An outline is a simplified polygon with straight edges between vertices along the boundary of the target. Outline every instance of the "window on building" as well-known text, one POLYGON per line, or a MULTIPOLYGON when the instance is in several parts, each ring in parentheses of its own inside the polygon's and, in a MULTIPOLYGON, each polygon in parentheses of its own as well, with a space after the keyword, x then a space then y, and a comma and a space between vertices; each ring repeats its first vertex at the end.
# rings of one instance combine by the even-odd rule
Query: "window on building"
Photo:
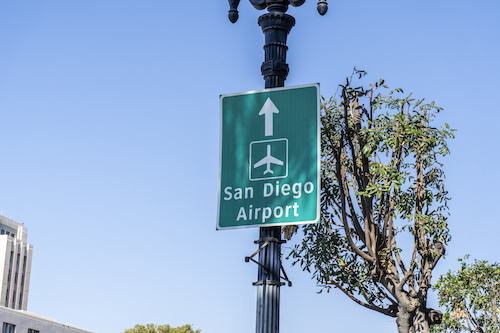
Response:
POLYGON ((3 326, 2 333, 15 333, 15 327, 17 327, 13 324, 8 323, 4 322, 3 321, 3 326))
POLYGON ((15 229, 10 228, 0 223, 0 235, 4 235, 5 234, 9 236, 15 237, 16 233, 17 233, 15 229))
POLYGON ((11 251, 9 267, 7 282, 6 296, 5 301, 5 307, 8 307, 8 303, 10 288, 11 274, 12 270, 13 258, 13 251, 11 251))
POLYGON ((22 310, 22 306, 24 291, 24 283, 26 271, 26 264, 27 256, 24 256, 23 260, 23 264, 21 282, 20 289, 19 302, 18 309, 21 310, 22 310))
POLYGON ((28 333, 40 333, 40 331, 29 328, 28 331, 28 333))
POLYGON ((18 253, 17 256, 16 264, 15 269, 13 290, 12 303, 12 308, 15 309, 16 303, 16 296, 18 279, 18 275, 20 260, 20 253, 18 253))

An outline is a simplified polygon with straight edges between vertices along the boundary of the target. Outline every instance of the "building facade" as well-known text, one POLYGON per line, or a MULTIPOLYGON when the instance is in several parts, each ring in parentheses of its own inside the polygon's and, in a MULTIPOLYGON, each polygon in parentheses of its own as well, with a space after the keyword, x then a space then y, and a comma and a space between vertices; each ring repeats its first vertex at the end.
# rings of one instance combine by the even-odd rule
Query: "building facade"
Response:
POLYGON ((30 277, 33 246, 27 242, 27 230, 24 225, 0 215, 0 306, 18 310, 27 310, 30 277))
POLYGON ((3 307, 0 307, 0 323, 1 333, 92 333, 92 332, 71 326, 57 322, 53 319, 42 316, 24 311, 11 309, 3 307))
POLYGON ((24 225, 0 215, 0 333, 92 333, 92 332, 57 322, 50 318, 27 312, 27 308, 30 278, 33 246, 27 242, 27 230, 24 225))

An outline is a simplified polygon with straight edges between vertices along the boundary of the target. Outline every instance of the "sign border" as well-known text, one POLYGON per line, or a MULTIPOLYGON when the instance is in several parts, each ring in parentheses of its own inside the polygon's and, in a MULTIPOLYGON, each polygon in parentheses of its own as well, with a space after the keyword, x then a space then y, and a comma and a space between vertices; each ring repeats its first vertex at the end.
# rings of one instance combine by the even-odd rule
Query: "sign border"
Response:
POLYGON ((320 83, 302 84, 301 85, 255 90, 237 93, 221 94, 219 97, 219 151, 218 194, 217 203, 216 230, 221 230, 242 229, 258 227, 271 227, 317 223, 320 219, 321 177, 321 127, 320 112, 321 104, 320 83), (317 178, 316 180, 318 188, 317 193, 317 204, 316 219, 308 221, 289 222, 279 223, 242 225, 240 226, 220 226, 220 217, 222 182, 222 126, 223 122, 222 115, 223 112, 222 107, 222 100, 227 97, 248 95, 253 94, 270 92, 284 90, 292 90, 306 88, 315 86, 317 93, 317 106, 316 110, 317 114, 317 146, 319 150, 318 152, 317 167, 317 178))

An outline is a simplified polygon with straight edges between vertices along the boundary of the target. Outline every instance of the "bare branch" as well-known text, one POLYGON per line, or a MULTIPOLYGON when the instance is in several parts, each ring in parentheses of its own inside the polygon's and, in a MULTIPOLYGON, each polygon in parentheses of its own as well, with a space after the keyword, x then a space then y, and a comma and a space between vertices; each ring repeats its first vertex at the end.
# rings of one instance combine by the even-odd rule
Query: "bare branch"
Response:
POLYGON ((375 305, 366 303, 360 300, 353 295, 339 284, 336 282, 331 278, 330 279, 330 284, 332 284, 337 288, 339 289, 345 294, 352 300, 358 304, 361 305, 366 308, 373 310, 391 317, 396 317, 397 315, 396 311, 395 311, 390 308, 383 308, 376 306, 375 305))
MULTIPOLYGON (((346 214, 346 200, 343 183, 344 183, 344 178, 343 176, 345 171, 342 171, 343 167, 337 162, 336 169, 336 174, 339 184, 339 189, 341 200, 341 204, 342 220, 344 227, 347 240, 353 251, 364 259, 370 262, 374 262, 374 258, 358 248, 353 241, 352 236, 349 231, 350 230, 347 219, 346 214)), ((340 159, 340 153, 338 150, 337 155, 338 159, 340 159)))
MULTIPOLYGON (((355 210, 349 190, 347 178, 347 176, 345 172, 345 168, 341 168, 341 173, 343 182, 342 183, 344 191, 344 193, 347 193, 346 197, 349 208, 349 210, 351 214, 352 215, 351 220, 358 236, 366 246, 367 242, 366 244, 366 238, 365 233, 361 227, 355 210)), ((343 208, 342 211, 344 211, 343 208)))

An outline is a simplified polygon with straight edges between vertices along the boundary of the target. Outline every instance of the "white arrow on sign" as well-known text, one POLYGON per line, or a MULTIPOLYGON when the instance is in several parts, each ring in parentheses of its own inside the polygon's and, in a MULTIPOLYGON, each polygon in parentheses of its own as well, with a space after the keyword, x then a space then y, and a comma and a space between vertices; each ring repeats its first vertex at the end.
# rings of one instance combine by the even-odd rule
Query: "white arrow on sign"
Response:
POLYGON ((265 121, 265 136, 272 136, 273 134, 273 114, 278 113, 279 113, 279 111, 275 105, 269 97, 268 97, 266 101, 261 109, 259 113, 259 115, 264 115, 265 121))

